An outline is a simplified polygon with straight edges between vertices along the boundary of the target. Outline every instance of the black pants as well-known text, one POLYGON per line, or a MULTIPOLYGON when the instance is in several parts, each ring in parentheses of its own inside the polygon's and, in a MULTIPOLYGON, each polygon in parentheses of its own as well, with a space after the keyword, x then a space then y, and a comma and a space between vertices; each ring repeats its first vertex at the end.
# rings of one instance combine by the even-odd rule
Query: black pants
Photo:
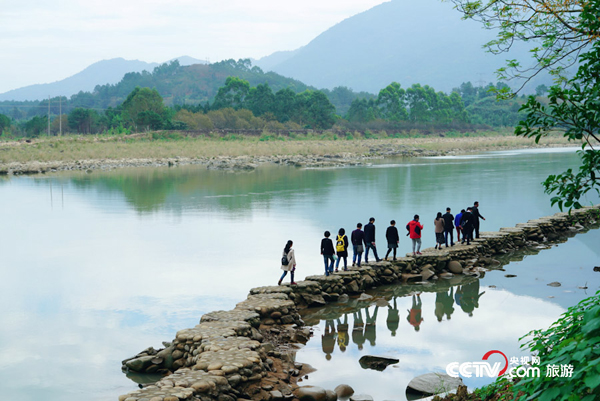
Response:
POLYGON ((445 240, 445 244, 447 248, 448 244, 448 236, 450 236, 450 242, 452 246, 454 244, 453 239, 453 228, 452 230, 444 232, 445 240))
POLYGON ((463 242, 466 241, 468 245, 470 241, 473 240, 473 227, 463 227, 463 242))
POLYGON ((480 226, 479 222, 477 220, 474 224, 475 238, 480 238, 479 232, 480 226))

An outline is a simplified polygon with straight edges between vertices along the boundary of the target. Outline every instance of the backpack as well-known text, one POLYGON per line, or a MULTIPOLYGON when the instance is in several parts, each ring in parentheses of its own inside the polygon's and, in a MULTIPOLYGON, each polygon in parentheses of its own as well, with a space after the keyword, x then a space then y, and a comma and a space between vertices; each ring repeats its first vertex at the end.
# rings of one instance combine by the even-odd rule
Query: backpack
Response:
POLYGON ((343 252, 345 249, 345 242, 342 236, 338 235, 337 238, 336 247, 336 251, 339 252, 343 252))
POLYGON ((284 254, 281 260, 281 264, 284 266, 288 266, 289 265, 288 254, 284 253, 284 254))

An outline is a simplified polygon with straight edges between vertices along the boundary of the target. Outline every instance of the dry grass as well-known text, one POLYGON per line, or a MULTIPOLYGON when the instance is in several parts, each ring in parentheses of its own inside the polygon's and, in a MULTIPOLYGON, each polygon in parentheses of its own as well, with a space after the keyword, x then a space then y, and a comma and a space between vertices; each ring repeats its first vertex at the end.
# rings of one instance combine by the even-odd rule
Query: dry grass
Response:
MULTIPOLYGON (((195 158, 226 156, 244 156, 303 155, 346 154, 364 155, 370 154, 373 147, 378 148, 406 146, 428 150, 443 151, 469 152, 510 148, 521 148, 535 145, 533 140, 507 135, 459 137, 455 138, 427 137, 384 139, 339 139, 335 140, 309 139, 296 140, 285 138, 246 137, 227 140, 206 137, 170 139, 152 139, 151 134, 139 134, 128 136, 72 136, 35 139, 30 144, 23 141, 0 141, 0 164, 15 163, 88 160, 150 158, 154 159, 178 157, 195 158)), ((559 136, 543 139, 543 145, 568 145, 567 141, 559 136)))

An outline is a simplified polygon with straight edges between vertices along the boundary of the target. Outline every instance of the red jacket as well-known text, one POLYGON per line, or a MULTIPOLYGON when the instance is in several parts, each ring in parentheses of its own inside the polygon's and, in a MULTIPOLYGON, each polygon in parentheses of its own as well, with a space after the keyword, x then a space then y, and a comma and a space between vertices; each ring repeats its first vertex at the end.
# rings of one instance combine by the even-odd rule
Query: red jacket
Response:
POLYGON ((408 223, 406 227, 409 232, 411 240, 412 239, 416 239, 421 238, 421 234, 423 227, 423 225, 418 222, 419 221, 413 220, 408 223), (418 226, 418 230, 417 232, 417 228, 418 226))

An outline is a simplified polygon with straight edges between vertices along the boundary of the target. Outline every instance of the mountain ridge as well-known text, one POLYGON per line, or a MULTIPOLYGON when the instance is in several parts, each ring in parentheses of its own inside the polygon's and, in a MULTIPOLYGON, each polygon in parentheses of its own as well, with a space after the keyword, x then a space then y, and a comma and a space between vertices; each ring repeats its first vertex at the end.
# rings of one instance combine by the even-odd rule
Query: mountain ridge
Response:
MULTIPOLYGON (((97 85, 114 84, 118 83, 126 73, 133 72, 141 72, 145 70, 151 72, 160 63, 151 63, 138 60, 127 60, 121 57, 105 60, 101 60, 90 65, 80 72, 61 80, 50 83, 38 84, 31 85, 11 90, 4 93, 0 94, 0 101, 29 101, 46 99, 49 97, 64 96, 69 97, 82 91, 87 92, 92 92, 97 85)), ((179 60, 182 66, 197 64, 205 64, 205 61, 195 59, 188 56, 182 56, 168 61, 179 60)))

